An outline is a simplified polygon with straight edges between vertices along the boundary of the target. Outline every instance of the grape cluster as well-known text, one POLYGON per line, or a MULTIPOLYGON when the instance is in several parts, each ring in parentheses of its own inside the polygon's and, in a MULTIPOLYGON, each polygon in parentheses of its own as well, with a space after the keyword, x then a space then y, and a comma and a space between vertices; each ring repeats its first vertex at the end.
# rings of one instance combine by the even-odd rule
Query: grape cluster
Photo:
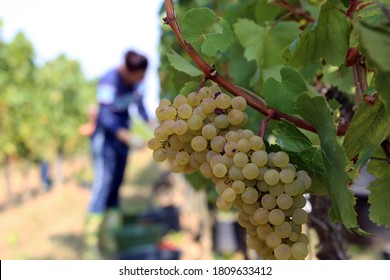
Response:
POLYGON ((168 99, 162 99, 156 111, 156 115, 160 123, 154 132, 155 137, 149 140, 148 145, 153 151, 153 159, 158 162, 169 161, 173 172, 191 173, 198 170, 206 177, 211 179, 215 184, 216 191, 219 195, 216 202, 217 207, 222 210, 229 210, 233 205, 239 210, 238 223, 247 230, 247 247, 254 249, 262 259, 305 259, 308 253, 308 238, 302 231, 302 225, 306 223, 308 215, 304 208, 306 200, 303 194, 311 186, 311 177, 303 170, 297 171, 294 165, 290 163, 288 154, 282 151, 268 153, 262 138, 256 135, 250 130, 241 128, 246 122, 248 117, 245 111, 247 104, 243 97, 231 97, 221 92, 218 87, 212 86, 201 88, 198 93, 194 92, 186 96, 180 95, 176 96, 172 104, 168 99))

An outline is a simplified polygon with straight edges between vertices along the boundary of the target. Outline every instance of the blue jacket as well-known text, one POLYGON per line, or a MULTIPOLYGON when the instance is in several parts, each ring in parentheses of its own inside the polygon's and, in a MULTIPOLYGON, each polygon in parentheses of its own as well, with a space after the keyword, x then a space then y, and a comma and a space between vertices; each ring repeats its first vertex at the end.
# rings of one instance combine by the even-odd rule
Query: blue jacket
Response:
POLYGON ((143 102, 142 83, 138 84, 126 85, 120 75, 118 69, 113 69, 100 79, 97 88, 97 100, 99 104, 99 110, 97 122, 97 128, 104 128, 105 131, 111 134, 115 135, 118 129, 123 128, 128 129, 131 125, 131 120, 129 114, 129 104, 134 103, 137 105, 139 113, 145 121, 149 121, 149 118, 146 112, 143 102))

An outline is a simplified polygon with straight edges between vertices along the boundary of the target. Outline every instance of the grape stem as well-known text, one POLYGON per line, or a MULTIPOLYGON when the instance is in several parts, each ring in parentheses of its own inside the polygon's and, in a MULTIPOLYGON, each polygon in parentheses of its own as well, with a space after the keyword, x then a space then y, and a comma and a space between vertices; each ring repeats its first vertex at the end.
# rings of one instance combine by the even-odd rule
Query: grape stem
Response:
POLYGON ((264 138, 268 122, 269 122, 269 120, 275 117, 275 114, 277 114, 276 110, 271 110, 269 114, 266 117, 261 123, 258 135, 262 138, 264 138))
MULTIPOLYGON (((181 30, 176 18, 174 7, 172 0, 165 0, 166 17, 163 19, 165 24, 168 24, 171 28, 182 47, 201 71, 205 74, 205 78, 213 81, 226 90, 235 96, 241 96, 245 98, 249 106, 266 116, 266 117, 271 115, 271 118, 276 120, 285 119, 292 123, 298 127, 312 132, 317 133, 316 129, 310 124, 304 120, 291 115, 280 112, 278 110, 268 107, 264 100, 254 93, 249 95, 250 91, 237 86, 223 77, 218 73, 213 65, 210 66, 196 51, 191 45, 184 40, 181 34, 181 30)), ((347 126, 339 126, 337 133, 337 135, 344 135, 347 129, 347 126)))

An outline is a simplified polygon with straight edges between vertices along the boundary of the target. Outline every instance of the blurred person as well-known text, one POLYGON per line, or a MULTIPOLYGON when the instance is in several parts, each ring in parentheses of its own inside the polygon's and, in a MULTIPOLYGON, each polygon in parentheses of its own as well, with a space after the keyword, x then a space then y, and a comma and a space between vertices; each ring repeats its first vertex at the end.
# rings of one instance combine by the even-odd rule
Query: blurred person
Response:
MULTIPOLYGON (((94 179, 86 223, 84 244, 85 248, 84 258, 89 259, 101 258, 101 252, 111 254, 115 251, 115 244, 111 233, 121 226, 121 218, 119 208, 119 190, 122 183, 128 156, 132 141, 131 126, 131 119, 129 115, 129 107, 132 103, 137 105, 139 113, 145 122, 149 122, 149 117, 144 107, 142 86, 148 65, 148 61, 146 57, 129 49, 125 54, 123 63, 118 67, 109 71, 99 80, 97 88, 97 96, 98 108, 95 128, 91 136, 91 146, 94 165, 94 179)), ((88 132, 85 126, 82 132, 88 132)))

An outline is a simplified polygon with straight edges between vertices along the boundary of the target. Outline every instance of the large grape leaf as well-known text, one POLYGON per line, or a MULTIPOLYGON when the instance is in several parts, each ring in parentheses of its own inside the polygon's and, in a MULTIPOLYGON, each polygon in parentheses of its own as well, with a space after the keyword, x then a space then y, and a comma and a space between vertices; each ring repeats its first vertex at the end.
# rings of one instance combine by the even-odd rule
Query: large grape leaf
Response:
POLYGON ((272 78, 267 79, 264 84, 264 96, 267 103, 270 107, 277 109, 285 113, 291 114, 295 113, 294 104, 298 96, 303 92, 307 91, 307 87, 303 77, 298 71, 291 67, 283 67, 280 71, 281 76, 281 80, 280 82, 272 78))
POLYGON ((348 158, 351 159, 357 155, 363 149, 370 146, 378 146, 384 140, 390 132, 390 114, 386 109, 384 103, 379 99, 373 104, 361 103, 350 124, 346 133, 343 145, 348 158))
POLYGON ((292 42, 299 33, 299 25, 294 22, 281 22, 272 27, 263 27, 255 23, 254 21, 246 19, 239 19, 234 25, 234 30, 241 44, 245 49, 244 55, 248 61, 255 60, 259 68, 268 68, 283 63, 282 52, 283 49, 292 42))
POLYGON ((222 18, 217 16, 214 11, 208 8, 198 8, 189 10, 184 16, 182 27, 183 28, 182 37, 188 42, 192 44, 200 44, 202 52, 206 55, 211 57, 216 55, 219 51, 225 51, 230 46, 233 41, 233 34, 227 21, 222 18))
POLYGON ((372 61, 381 69, 390 73, 390 31, 385 29, 379 28, 375 28, 362 23, 356 26, 360 32, 360 41, 366 53, 366 56, 372 61))
POLYGON ((375 180, 369 185, 368 189, 370 192, 368 199, 368 201, 371 205, 370 206, 370 210, 369 216, 372 221, 385 226, 390 227, 390 184, 389 186, 390 178, 390 172, 381 177, 375 180))
POLYGON ((317 157, 323 161, 324 171, 321 175, 322 182, 325 182, 332 205, 330 209, 330 218, 336 222, 342 222, 347 229, 359 231, 354 206, 355 201, 352 192, 348 189, 349 177, 346 171, 348 161, 344 150, 338 143, 336 135, 337 130, 330 112, 324 97, 320 96, 311 97, 304 93, 297 98, 296 107, 299 114, 315 128, 318 134, 321 144, 320 156, 317 157))
POLYGON ((286 58, 290 64, 298 67, 302 67, 318 63, 320 58, 324 58, 327 63, 336 66, 343 64, 349 45, 349 40, 350 28, 346 16, 340 8, 340 4, 339 1, 333 0, 328 0, 322 5, 318 20, 318 21, 306 27, 306 28, 299 37, 291 44, 290 49, 292 56, 286 55, 286 58))
POLYGON ((170 63, 172 67, 173 67, 177 70, 185 73, 193 77, 203 75, 202 71, 201 71, 183 58, 172 49, 171 50, 172 53, 167 53, 167 56, 170 63))

